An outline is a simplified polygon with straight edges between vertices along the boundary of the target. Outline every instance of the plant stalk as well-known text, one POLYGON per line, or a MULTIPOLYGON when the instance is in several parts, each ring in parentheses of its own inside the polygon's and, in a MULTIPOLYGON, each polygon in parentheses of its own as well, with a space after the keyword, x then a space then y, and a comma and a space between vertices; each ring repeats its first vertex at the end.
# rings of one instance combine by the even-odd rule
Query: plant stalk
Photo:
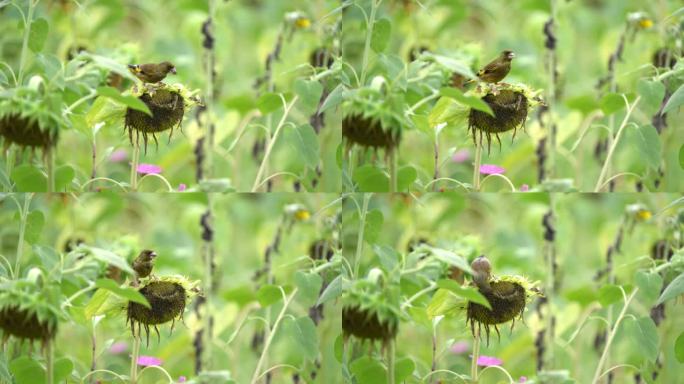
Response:
POLYGON ((24 25, 24 32, 20 62, 18 76, 17 81, 19 85, 23 84, 23 76, 28 50, 28 44, 33 17, 35 6, 39 2, 32 0, 28 0, 28 10, 26 18, 24 25))
POLYGON ((54 193, 55 191, 54 163, 55 162, 54 153, 54 148, 47 148, 45 156, 46 156, 47 170, 47 189, 49 193, 54 193))
POLYGON ((395 384, 395 364, 396 344, 396 340, 392 340, 389 342, 387 354, 388 352, 388 384, 395 384))
POLYGON ((23 256, 24 239, 26 230, 27 221, 30 205, 31 200, 33 196, 33 193, 28 193, 24 195, 24 199, 25 198, 23 207, 20 212, 20 226, 15 265, 14 274, 14 278, 18 279, 20 275, 20 267, 23 256))
POLYGON ((131 361, 130 374, 131 384, 137 384, 137 362, 139 354, 140 347, 141 341, 140 335, 134 335, 134 340, 132 352, 131 361))
POLYGON ((367 25, 366 36, 363 55, 362 58, 362 65, 360 81, 361 82, 360 86, 364 86, 367 73, 367 69, 369 57, 371 46, 372 34, 374 27, 375 20, 378 8, 382 0, 371 0, 371 10, 370 15, 367 21, 367 25))
POLYGON ((473 181, 473 185, 474 191, 480 191, 480 171, 482 151, 482 145, 481 141, 477 141, 476 145, 476 149, 474 162, 473 181))
POLYGON ((357 238, 356 253, 354 263, 354 278, 358 278, 359 269, 360 265, 360 260, 362 256, 364 235, 365 229, 365 224, 368 208, 369 202, 372 195, 371 193, 365 193, 363 203, 362 210, 360 214, 359 233, 357 238))
POLYGON ((46 379, 47 384, 54 384, 54 340, 48 340, 46 344, 46 369, 47 381, 46 379))
POLYGON ((137 172, 138 164, 139 164, 140 148, 138 143, 133 143, 133 150, 131 168, 130 179, 130 183, 131 191, 136 191, 138 186, 137 172))
POLYGON ((391 149, 388 154, 390 179, 390 192, 393 193, 397 192, 397 158, 395 150, 391 149))
POLYGON ((473 384, 477 384, 479 379, 478 378, 478 364, 477 362, 479 358, 480 348, 480 331, 478 326, 474 337, 473 348, 472 360, 471 365, 471 381, 473 384))

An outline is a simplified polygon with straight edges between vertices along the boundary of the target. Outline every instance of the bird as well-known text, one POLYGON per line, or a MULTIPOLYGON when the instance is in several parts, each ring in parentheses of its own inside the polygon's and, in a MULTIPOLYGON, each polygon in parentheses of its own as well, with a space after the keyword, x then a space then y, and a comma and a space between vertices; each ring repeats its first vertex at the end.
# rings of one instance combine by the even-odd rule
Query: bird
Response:
POLYGON ((477 77, 482 81, 489 83, 496 83, 504 79, 510 71, 511 67, 511 62, 515 56, 515 53, 509 50, 503 50, 500 55, 477 72, 477 77))
POLYGON ((478 287, 480 291, 484 293, 488 293, 492 291, 489 281, 491 277, 491 264, 487 258, 483 254, 474 260, 471 264, 471 267, 473 271, 473 276, 472 280, 474 284, 478 287))
POLYGON ((129 70, 139 79, 144 83, 156 83, 162 81, 166 77, 168 73, 176 74, 176 69, 174 65, 168 61, 164 61, 157 64, 152 63, 144 64, 132 64, 128 65, 129 70))
POLYGON ((142 251, 136 258, 133 262, 133 269, 136 273, 136 286, 138 278, 143 278, 147 277, 151 275, 154 264, 154 258, 158 255, 152 250, 146 250, 148 249, 142 251))

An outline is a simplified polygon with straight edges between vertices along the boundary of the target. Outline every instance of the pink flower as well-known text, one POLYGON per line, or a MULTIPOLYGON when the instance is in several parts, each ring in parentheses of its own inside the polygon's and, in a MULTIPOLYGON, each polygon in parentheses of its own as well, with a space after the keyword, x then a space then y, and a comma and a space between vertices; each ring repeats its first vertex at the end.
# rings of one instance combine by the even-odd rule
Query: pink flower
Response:
POLYGON ((469 349, 469 345, 467 342, 463 341, 459 341, 451 345, 450 350, 451 353, 456 354, 462 354, 468 351, 469 349))
POLYGON ((467 161, 470 157, 470 151, 467 149, 461 149, 453 154, 452 157, 452 161, 455 163, 462 163, 467 161))
POLYGON ((523 376, 522 375, 519 379, 519 383, 526 383, 527 381, 527 377, 523 376))
POLYGON ((180 183, 178 187, 178 191, 181 192, 185 191, 187 188, 186 184, 182 183, 180 183))
POLYGON ((153 356, 139 356, 137 360, 138 365, 145 366, 159 366, 162 364, 162 360, 157 358, 153 356))
POLYGON ((529 185, 525 184, 522 184, 520 188, 521 193, 522 192, 526 192, 529 191, 529 185))
POLYGON ((142 163, 144 164, 139 164, 137 167, 137 172, 143 174, 159 174, 162 172, 162 168, 156 165, 152 164, 146 164, 142 163))
POLYGON ((505 169, 496 165, 488 164, 482 164, 480 167, 480 173, 483 174, 487 175, 498 174, 503 174, 505 171, 505 169))
POLYGON ((484 356, 479 356, 477 363, 480 366, 498 366, 502 365, 503 361, 495 357, 486 356, 482 355, 484 356))
POLYGON ((127 349, 127 343, 123 342, 116 342, 111 345, 109 349, 109 352, 113 354, 119 354, 125 352, 127 349))
POLYGON ((110 162, 116 163, 125 161, 128 155, 126 151, 123 149, 118 149, 111 153, 109 159, 110 162))
POLYGON ((178 380, 179 383, 185 383, 187 380, 185 376, 180 376, 178 380))

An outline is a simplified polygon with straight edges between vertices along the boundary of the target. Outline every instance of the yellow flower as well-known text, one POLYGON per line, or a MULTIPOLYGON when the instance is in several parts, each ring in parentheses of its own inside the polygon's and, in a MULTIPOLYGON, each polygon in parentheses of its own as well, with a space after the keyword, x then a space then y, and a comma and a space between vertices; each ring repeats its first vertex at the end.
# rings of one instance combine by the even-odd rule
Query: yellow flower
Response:
POLYGON ((304 209, 300 209, 294 213, 295 218, 299 221, 305 221, 309 219, 310 217, 310 213, 308 210, 304 209))
POLYGON ((645 221, 649 220, 652 216, 652 214, 649 210, 645 209, 639 209, 635 214, 636 217, 638 221, 645 221))
POLYGON ((301 29, 305 29, 310 27, 311 25, 311 20, 306 17, 299 17, 301 18, 297 18, 294 23, 296 28, 301 29))
POLYGON ((638 23, 639 27, 643 29, 648 29, 652 27, 654 23, 653 22, 650 18, 642 18, 638 23))

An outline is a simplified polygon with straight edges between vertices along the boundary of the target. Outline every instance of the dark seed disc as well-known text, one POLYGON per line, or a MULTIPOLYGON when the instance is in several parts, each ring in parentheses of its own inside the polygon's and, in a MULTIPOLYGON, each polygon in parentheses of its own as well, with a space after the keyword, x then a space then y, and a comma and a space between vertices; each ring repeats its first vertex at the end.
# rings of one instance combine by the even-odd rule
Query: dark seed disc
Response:
POLYGON ((0 118, 0 136, 3 136, 9 143, 13 143, 25 147, 39 147, 46 148, 54 145, 57 140, 57 133, 52 133, 47 129, 41 129, 38 121, 23 117, 18 114, 8 114, 0 118))
POLYGON ((378 147, 391 149, 398 146, 400 139, 399 130, 393 133, 390 129, 383 129, 380 121, 372 119, 357 114, 353 114, 345 117, 342 122, 343 136, 347 138, 350 142, 363 146, 370 147, 378 147))
POLYGON ((30 313, 15 306, 0 309, 0 328, 2 328, 3 332, 17 337, 21 339, 27 339, 32 340, 37 339, 44 340, 48 340, 53 338, 56 332, 56 326, 51 325, 47 322, 41 322, 35 313, 30 313))
POLYGON ((380 320, 376 312, 369 310, 365 310, 358 307, 349 306, 342 309, 342 326, 345 335, 352 335, 361 339, 380 340, 387 341, 392 339, 396 336, 397 330, 397 322, 385 321, 380 320))

